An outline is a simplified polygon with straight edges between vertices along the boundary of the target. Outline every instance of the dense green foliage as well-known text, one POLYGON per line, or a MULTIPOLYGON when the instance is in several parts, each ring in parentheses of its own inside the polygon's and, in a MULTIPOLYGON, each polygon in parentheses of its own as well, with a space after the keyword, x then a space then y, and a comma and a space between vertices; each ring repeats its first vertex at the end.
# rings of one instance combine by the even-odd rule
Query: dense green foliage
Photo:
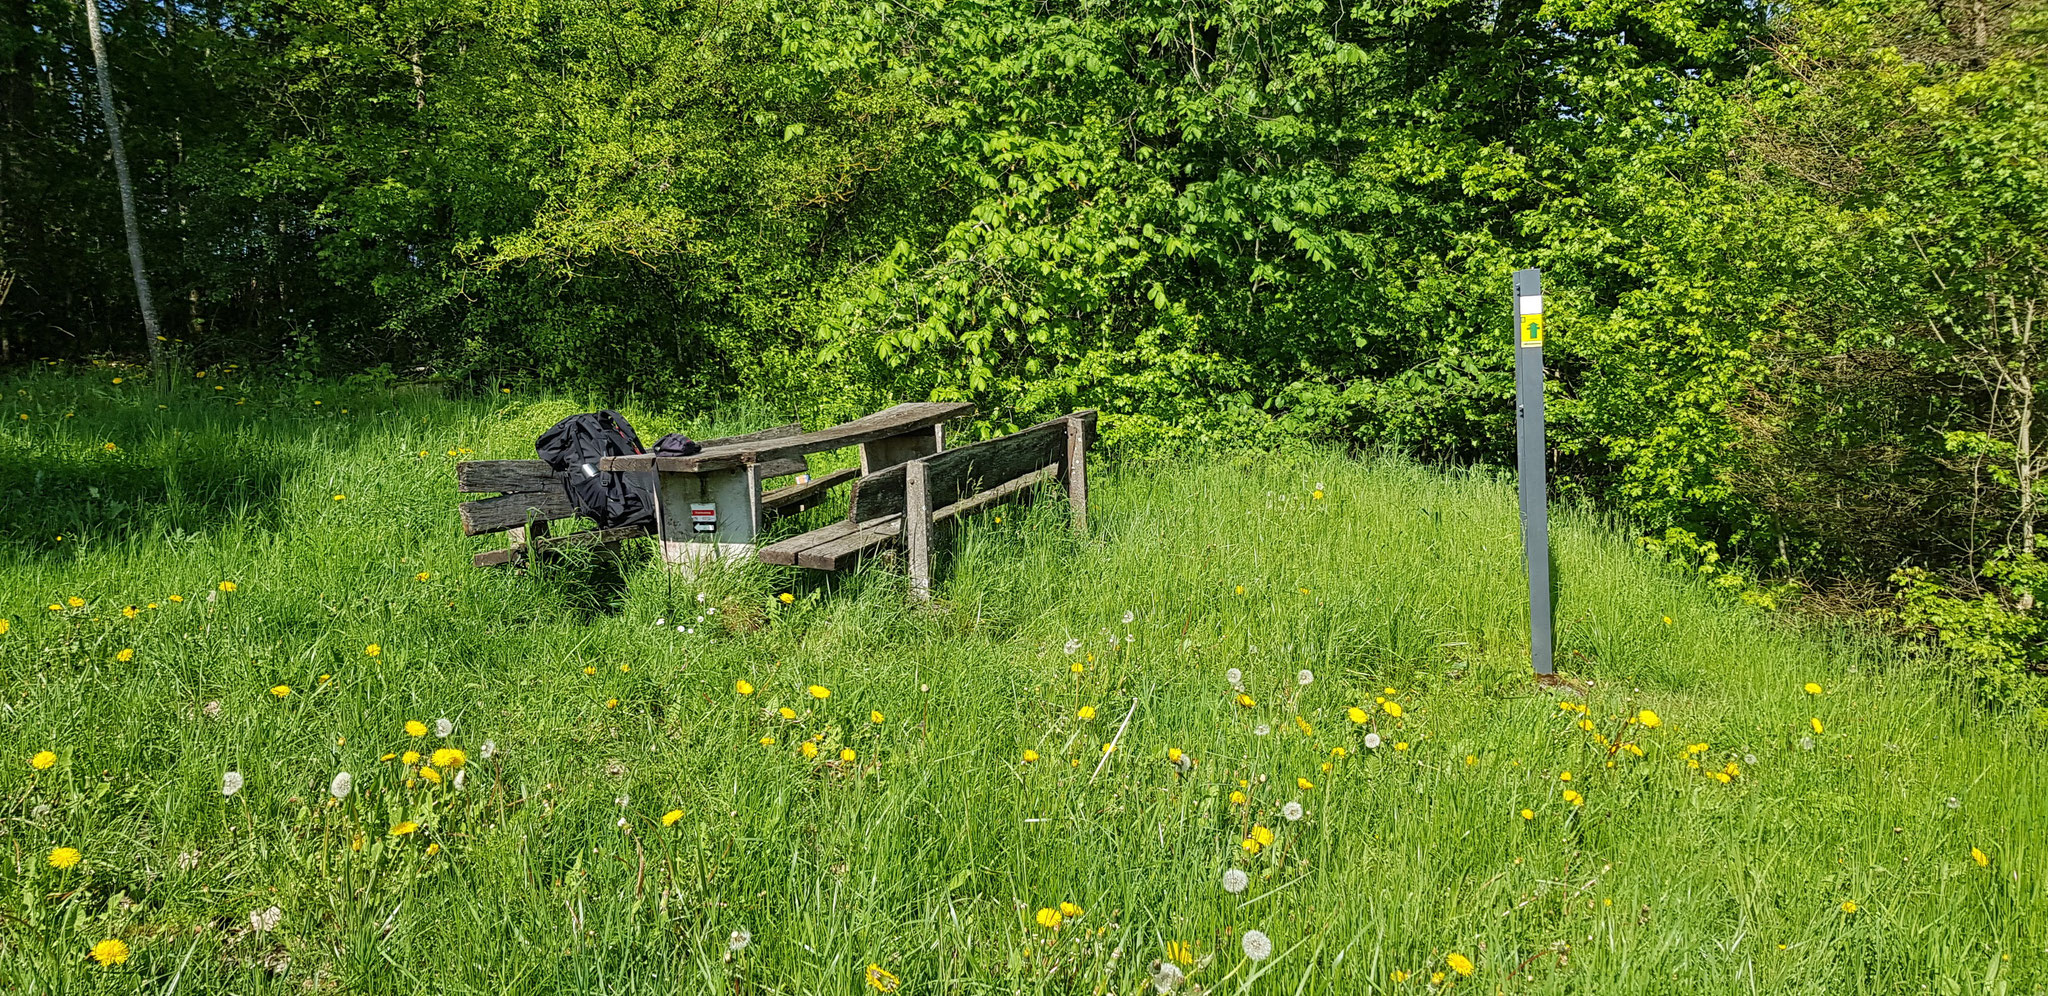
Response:
MULTIPOLYGON (((1177 957, 1195 992, 1290 995, 2040 993, 2048 984, 2048 765, 2037 719, 1974 708, 1929 658, 1841 630, 1777 625, 1582 513, 1558 516, 1559 650, 1580 686, 1531 685, 1512 481, 1301 449, 1212 461, 1127 462, 1094 478, 1089 538, 1073 538, 1060 500, 971 519, 943 549, 934 608, 908 609, 904 578, 877 564, 838 576, 752 566, 685 581, 655 567, 643 546, 619 576, 580 563, 519 573, 470 566, 485 542, 452 529, 456 459, 527 456, 533 435, 581 402, 525 390, 474 401, 214 370, 230 389, 161 393, 130 378, 42 373, 1 378, 0 476, 39 499, 0 501, 0 990, 25 993, 857 994, 869 964, 902 979, 901 993, 1153 994, 1154 964, 1177 957), (1241 953, 1253 928, 1273 941, 1263 962, 1241 953), (1065 901, 1080 907, 1053 929, 1038 918, 1065 901)), ((627 411, 648 430, 739 431, 652 408, 627 411)))
MULTIPOLYGON (((1913 623, 1978 653, 1994 698, 2032 698, 2048 665, 2037 613, 2039 476, 2048 465, 2048 345, 2048 14, 2040 0, 1808 0, 1771 6, 1727 0, 1313 0, 850 3, 846 0, 481 0, 125 2, 104 5, 159 299, 186 363, 246 360, 270 368, 523 378, 698 407, 742 397, 815 417, 842 416, 889 397, 968 398, 1009 424, 1073 405, 1101 407, 1109 439, 1136 447, 1300 437, 1402 447, 1434 458, 1500 460, 1511 435, 1507 273, 1532 264, 1546 271, 1555 466, 1562 485, 1657 528, 1680 528, 1770 571, 1900 592, 1913 623)), ((14 358, 137 349, 140 340, 74 0, 0 0, 0 283, 0 352, 14 358)))

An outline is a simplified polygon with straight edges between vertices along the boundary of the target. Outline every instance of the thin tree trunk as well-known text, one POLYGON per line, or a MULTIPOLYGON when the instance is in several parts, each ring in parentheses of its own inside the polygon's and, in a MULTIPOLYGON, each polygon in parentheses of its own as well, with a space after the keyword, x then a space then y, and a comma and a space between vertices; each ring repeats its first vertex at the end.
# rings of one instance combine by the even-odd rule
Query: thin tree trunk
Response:
POLYGON ((109 61, 105 50, 96 0, 83 0, 91 46, 94 55, 99 104, 108 132, 120 195, 129 256, 143 321, 146 343, 153 373, 162 375, 162 352, 158 320, 145 267, 132 183, 120 127, 114 104, 109 61))

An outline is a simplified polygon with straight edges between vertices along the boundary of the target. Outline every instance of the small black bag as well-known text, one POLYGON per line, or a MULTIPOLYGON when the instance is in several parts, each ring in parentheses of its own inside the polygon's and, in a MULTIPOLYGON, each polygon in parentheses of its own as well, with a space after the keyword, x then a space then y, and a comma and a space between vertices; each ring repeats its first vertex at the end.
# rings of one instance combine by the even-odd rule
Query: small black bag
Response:
POLYGON ((702 451, 702 445, 680 433, 671 433, 658 440, 653 451, 659 456, 685 457, 695 455, 702 451))
POLYGON ((594 521, 600 529, 636 526, 651 528, 655 525, 655 501, 649 475, 599 470, 598 463, 603 457, 644 453, 639 438, 628 422, 616 411, 607 410, 569 416, 539 436, 536 445, 537 456, 563 477, 569 497, 581 515, 594 521))

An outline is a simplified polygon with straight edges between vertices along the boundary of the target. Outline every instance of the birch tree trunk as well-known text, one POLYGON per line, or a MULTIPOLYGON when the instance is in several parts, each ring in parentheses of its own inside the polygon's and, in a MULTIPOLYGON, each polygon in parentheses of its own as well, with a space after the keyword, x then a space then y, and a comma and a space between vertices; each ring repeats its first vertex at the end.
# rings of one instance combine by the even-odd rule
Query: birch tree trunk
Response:
POLYGON ((162 374, 162 351, 158 320, 144 261, 131 177, 119 122, 114 105, 109 63, 104 44, 96 0, 83 0, 91 49, 94 57, 99 105, 106 124, 118 184, 129 255, 143 321, 146 343, 153 373, 162 374))

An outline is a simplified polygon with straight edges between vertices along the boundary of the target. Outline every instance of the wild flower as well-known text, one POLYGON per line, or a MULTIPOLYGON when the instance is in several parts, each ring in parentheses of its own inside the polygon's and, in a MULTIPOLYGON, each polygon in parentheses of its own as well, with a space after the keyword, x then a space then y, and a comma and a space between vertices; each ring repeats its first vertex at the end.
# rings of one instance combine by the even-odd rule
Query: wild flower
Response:
POLYGON ((497 751, 497 746, 493 740, 486 740, 480 745, 479 752, 480 759, 488 761, 494 757, 497 751))
POLYGON ((684 815, 682 810, 678 809, 674 809, 664 814, 661 818, 661 822, 664 827, 671 827, 681 820, 684 815))
POLYGON ((1814 734, 1817 735, 1824 733, 1824 725, 1818 717, 1814 717, 1810 719, 1810 726, 1814 734))
POLYGON ((1446 961, 1449 967, 1461 976, 1472 976, 1475 967, 1472 961, 1461 953, 1453 952, 1447 955, 1446 961))
POLYGON ((1744 762, 1749 765, 1754 766, 1758 762, 1757 755, 1752 753, 1744 754, 1744 762))
POLYGON ((1402 706, 1397 702, 1389 700, 1382 704, 1382 708, 1387 715, 1393 718, 1401 718, 1404 711, 1402 706))
POLYGON ((1244 893, 1249 885, 1249 877, 1242 869, 1230 868, 1223 873, 1222 885, 1226 892, 1234 894, 1244 893))
POLYGON ((1532 821, 1535 816, 1534 810, 1525 808, 1520 811, 1520 817, 1526 821, 1532 821))
POLYGON ((1989 856, 1985 852, 1978 848, 1973 846, 1970 851, 1971 858, 1975 863, 1981 867, 1988 867, 1990 860, 1989 856))
POLYGON ((1823 694, 1823 687, 1816 683, 1809 682, 1804 685, 1804 690, 1807 694, 1816 696, 1823 694))
POLYGON ((444 740, 455 734, 455 724, 449 721, 448 717, 444 716, 434 721, 434 735, 444 740))
POLYGON ((408 820, 399 823, 391 827, 389 834, 394 837, 402 837, 415 833, 419 828, 416 822, 408 820))
POLYGON ((57 756, 54 752, 47 750, 36 752, 29 761, 31 767, 36 770, 48 770, 57 762, 57 756))
POLYGON ((1291 822, 1300 820, 1304 814, 1303 808, 1299 802, 1291 801, 1283 805, 1281 812, 1284 818, 1291 822))
POLYGON ((1661 726, 1661 719, 1653 710, 1645 709, 1638 712, 1637 720, 1643 727, 1653 729, 1661 726))
POLYGON ((1247 708, 1251 708, 1256 705, 1256 701, 1248 694, 1240 692, 1236 695, 1234 700, 1239 707, 1247 708))
POLYGON ((1261 931, 1254 929, 1246 932, 1242 939, 1242 948, 1246 957, 1254 961, 1261 961, 1270 956, 1272 951, 1272 945, 1268 936, 1261 931))
POLYGON ((1268 724, 1260 723, 1254 727, 1253 732, 1256 736, 1264 737, 1270 733, 1270 728, 1268 724))
POLYGON ((1091 720, 1095 718, 1096 712, 1093 706, 1082 706, 1077 713, 1078 718, 1084 720, 1091 720))
POLYGON ((829 698, 831 694, 829 689, 823 686, 814 684, 807 687, 809 695, 815 699, 822 700, 829 698))
POLYGON ((281 699, 286 697, 291 693, 292 689, 287 685, 280 684, 269 689, 270 693, 275 697, 281 699))
POLYGON ((1959 809, 1961 805, 1961 801, 1958 797, 1950 796, 1946 801, 1946 806, 1951 810, 1955 810, 1959 809))
POLYGON ((401 763, 408 766, 418 763, 421 757, 418 751, 407 750, 400 757, 401 763))
POLYGON ((1844 900, 1840 905, 1841 912, 1852 914, 1858 911, 1859 907, 1853 900, 1844 900))
POLYGON ((735 686, 735 691, 738 695, 745 696, 753 695, 755 688, 747 679, 742 678, 736 681, 735 686))
POLYGON ((122 940, 109 938, 101 941, 93 946, 90 952, 91 958, 103 967, 110 967, 124 963, 130 957, 130 949, 122 940))
POLYGON ((443 779, 442 774, 433 765, 423 765, 418 772, 419 776, 431 784, 439 785, 443 779))
POLYGON ((426 725, 416 720, 408 720, 404 725, 404 731, 409 735, 416 738, 423 737, 427 731, 426 725))
POLYGON ((116 653, 115 658, 118 661, 123 663, 132 662, 135 656, 135 651, 131 648, 124 648, 116 653))
POLYGON ((793 720, 797 718, 797 713, 791 708, 786 706, 778 709, 778 715, 785 720, 793 720))
POLYGON ((376 657, 381 655, 382 649, 380 644, 373 643, 367 645, 364 652, 366 656, 376 657))
POLYGON ((1368 732, 1363 739, 1363 745, 1369 749, 1376 749, 1382 744, 1382 738, 1375 732, 1368 732))
POLYGON ((1304 777, 1297 777, 1297 788, 1303 791, 1309 791, 1315 788, 1314 784, 1308 779, 1304 777))
POLYGON ((857 758, 857 753, 853 748, 847 747, 840 750, 839 757, 842 762, 854 762, 857 758))
POLYGON ((47 857, 47 861, 50 866, 62 870, 67 870, 82 862, 82 853, 76 848, 60 846, 52 850, 47 857))
POLYGON ((1574 790, 1567 789, 1562 794, 1562 798, 1568 803, 1574 806, 1582 805, 1584 798, 1582 794, 1574 790))
POLYGON ((244 784, 244 778, 239 772, 230 770, 223 774, 221 792, 226 797, 231 797, 241 790, 244 784))
POLYGON ((818 748, 814 742, 806 741, 801 744, 799 749, 803 756, 807 758, 816 758, 819 752, 818 748))
POLYGON ((1033 763, 1039 760, 1040 755, 1034 750, 1027 749, 1022 752, 1021 758, 1024 763, 1033 763))
POLYGON ((1248 803, 1248 798, 1243 791, 1233 790, 1229 797, 1231 803, 1235 805, 1244 805, 1248 803))
POLYGON ((1076 904, 1069 901, 1064 901, 1059 904, 1059 909, 1063 916, 1070 918, 1081 918, 1084 914, 1084 910, 1076 904))
POLYGON ((746 948, 752 941, 751 933, 744 929, 736 929, 728 936, 728 948, 730 952, 737 953, 746 948))
POLYGON ((1297 675, 1297 684, 1300 686, 1307 686, 1313 683, 1315 679, 1311 670, 1307 669, 1301 669, 1297 675))
POLYGON ((1262 846, 1272 846, 1276 840, 1276 836, 1272 830, 1261 825, 1254 825, 1250 832, 1250 837, 1262 846))
POLYGON ((1064 918, 1058 910, 1051 908, 1041 908, 1036 912, 1035 919, 1039 925, 1048 929, 1058 929, 1064 918))
POLYGON ((1131 610, 1126 610, 1122 616, 1122 623, 1127 626, 1133 623, 1135 619, 1135 612, 1131 610))
POLYGON ((437 767, 451 770, 460 768, 466 764, 467 757, 464 751, 454 748, 445 747, 435 750, 431 757, 431 763, 437 767))
POLYGON ((1077 638, 1071 638, 1065 642, 1063 649, 1066 654, 1071 655, 1079 651, 1083 643, 1077 638))
POLYGON ((1295 718, 1295 724, 1300 731, 1306 736, 1313 736, 1313 726, 1304 718, 1298 715, 1295 718))
POLYGON ((793 604, 795 597, 793 593, 785 592, 777 596, 779 601, 786 605, 793 604))
POLYGON ((252 911, 248 916, 252 931, 259 934, 274 930, 281 922, 284 913, 278 906, 272 905, 266 909, 258 911, 252 911))
POLYGON ((1237 686, 1241 684, 1243 675, 1241 669, 1233 667, 1226 670, 1225 675, 1226 681, 1233 686, 1237 686))
POLYGON ((875 964, 870 964, 865 971, 864 980, 872 988, 880 992, 889 993, 896 991, 900 986, 900 981, 898 977, 875 964))
POLYGON ((1180 965, 1192 965, 1194 961, 1192 949, 1185 942, 1173 941, 1166 945, 1166 961, 1180 965))
POLYGON ((345 799, 350 793, 352 789, 352 775, 346 771, 341 771, 336 774, 331 781, 327 791, 337 801, 345 799))
POLYGON ((1815 749, 1815 741, 1809 736, 1805 736, 1799 741, 1799 745, 1802 750, 1811 751, 1815 749))
POLYGON ((1173 992, 1185 979, 1185 975, 1179 967, 1169 960, 1158 962, 1153 969, 1151 983, 1155 993, 1164 994, 1173 992))

